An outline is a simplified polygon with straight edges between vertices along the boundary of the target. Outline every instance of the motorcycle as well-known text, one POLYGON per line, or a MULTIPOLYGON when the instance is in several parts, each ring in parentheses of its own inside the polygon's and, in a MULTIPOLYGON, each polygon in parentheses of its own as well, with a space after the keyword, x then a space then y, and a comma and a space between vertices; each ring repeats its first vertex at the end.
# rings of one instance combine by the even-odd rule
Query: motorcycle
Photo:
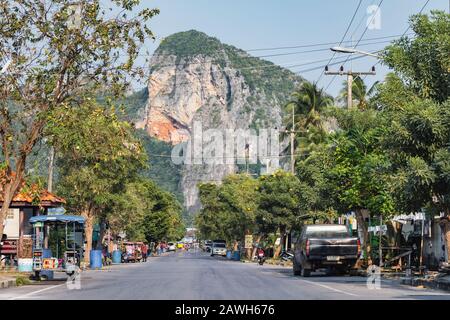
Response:
POLYGON ((265 261, 265 256, 264 252, 259 252, 257 256, 258 263, 259 265, 263 265, 265 261))

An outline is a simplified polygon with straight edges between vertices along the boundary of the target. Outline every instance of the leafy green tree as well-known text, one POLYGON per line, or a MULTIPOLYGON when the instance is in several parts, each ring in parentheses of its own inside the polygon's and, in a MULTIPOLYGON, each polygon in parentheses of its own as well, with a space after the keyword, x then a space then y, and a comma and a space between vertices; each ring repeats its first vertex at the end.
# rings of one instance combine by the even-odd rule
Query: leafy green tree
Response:
POLYGON ((2 165, 6 178, 3 187, 3 202, 0 214, 0 237, 3 233, 4 221, 13 197, 24 180, 26 162, 35 145, 43 138, 43 132, 48 122, 47 115, 61 105, 76 107, 79 96, 84 94, 86 90, 95 90, 99 87, 109 87, 115 93, 123 92, 131 75, 143 74, 143 68, 134 69, 134 63, 146 38, 154 36, 145 23, 159 12, 151 9, 134 10, 140 1, 119 0, 110 2, 112 9, 120 11, 120 15, 112 14, 100 0, 82 0, 75 3, 59 0, 0 0, 0 53, 10 63, 8 69, 0 75, 0 130, 2 165))
POLYGON ((145 241, 177 240, 181 239, 185 232, 185 228, 181 218, 182 207, 173 195, 163 190, 151 180, 139 177, 137 179, 128 183, 125 187, 125 191, 112 196, 112 206, 107 209, 107 219, 114 233, 125 231, 128 239, 135 241, 145 241))
POLYGON ((449 160, 450 122, 449 109, 450 59, 448 54, 450 47, 450 15, 441 11, 433 11, 430 16, 424 15, 415 15, 410 20, 410 25, 416 36, 411 39, 403 39, 396 41, 388 47, 385 56, 386 63, 394 69, 395 75, 389 76, 380 88, 375 101, 389 124, 383 140, 384 149, 389 154, 395 168, 395 194, 399 210, 406 212, 417 211, 423 208, 444 213, 442 221, 445 232, 447 251, 450 255, 450 208, 449 160))
POLYGON ((403 81, 412 90, 420 97, 424 98, 428 98, 441 103, 446 101, 449 97, 450 77, 449 73, 450 67, 450 58, 448 53, 450 52, 450 15, 442 11, 432 11, 430 16, 423 14, 415 15, 410 18, 410 26, 416 37, 404 37, 399 40, 394 41, 392 45, 388 46, 384 57, 384 61, 403 81))
POLYGON ((230 241, 234 240, 227 233, 227 227, 226 206, 221 201, 219 196, 220 186, 212 183, 203 183, 198 185, 199 191, 199 197, 202 207, 200 211, 195 218, 195 224, 203 238, 208 239, 216 238, 217 239, 224 239, 230 241))
POLYGON ((297 164, 296 168, 298 177, 300 181, 300 190, 299 194, 300 200, 300 215, 303 220, 313 223, 317 221, 327 222, 326 221, 332 222, 336 216, 339 205, 337 201, 336 187, 335 182, 331 174, 331 170, 335 164, 333 154, 332 145, 328 144, 322 144, 305 159, 297 164))
POLYGON ((380 147, 379 140, 384 133, 381 119, 377 111, 369 110, 364 111, 354 110, 344 110, 336 114, 341 130, 334 140, 333 156, 334 162, 331 172, 336 188, 335 192, 338 206, 342 212, 354 211, 363 235, 362 244, 366 253, 368 248, 368 226, 363 214, 363 210, 368 210, 371 215, 382 216, 386 219, 395 212, 395 204, 392 196, 393 192, 391 174, 392 170, 389 158, 380 147))
POLYGON ((213 184, 203 184, 199 186, 200 194, 200 198, 202 205, 202 209, 196 219, 196 223, 204 237, 211 238, 223 238, 230 243, 234 242, 235 250, 237 247, 237 243, 243 240, 246 234, 252 234, 257 231, 255 223, 255 219, 258 206, 258 180, 251 177, 245 174, 237 174, 226 177, 221 185, 217 186, 213 184))
POLYGON ((67 199, 67 205, 73 212, 78 213, 86 219, 85 230, 87 243, 86 248, 86 260, 89 261, 89 254, 91 249, 93 225, 96 220, 105 219, 106 210, 115 194, 120 193, 145 165, 147 158, 139 141, 134 138, 129 124, 118 119, 114 108, 107 108, 99 105, 92 99, 87 99, 76 108, 63 105, 52 112, 48 117, 47 134, 59 155, 58 166, 60 177, 57 191, 67 199))
MULTIPOLYGON (((298 226, 302 222, 298 219, 300 206, 298 193, 300 189, 300 182, 295 175, 279 170, 272 174, 266 175, 260 177, 259 192, 259 206, 256 220, 263 230, 267 232, 276 232, 280 234, 283 241, 286 231, 298 226)), ((278 257, 281 250, 281 245, 277 247, 273 257, 278 257)))
POLYGON ((244 239, 244 235, 250 235, 257 231, 255 223, 255 219, 258 207, 259 194, 258 193, 258 187, 259 181, 245 174, 241 174, 239 175, 231 175, 226 177, 220 189, 219 196, 221 200, 225 205, 227 209, 228 232, 235 242, 235 250, 236 248, 237 241, 241 241, 244 239))

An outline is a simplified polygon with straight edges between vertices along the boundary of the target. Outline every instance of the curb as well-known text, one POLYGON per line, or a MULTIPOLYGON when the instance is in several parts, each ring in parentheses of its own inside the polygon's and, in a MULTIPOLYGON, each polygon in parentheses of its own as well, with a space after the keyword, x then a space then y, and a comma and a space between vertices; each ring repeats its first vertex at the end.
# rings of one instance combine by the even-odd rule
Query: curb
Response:
POLYGON ((15 287, 16 285, 16 280, 14 279, 6 279, 4 280, 0 280, 0 289, 5 289, 11 287, 15 287))
POLYGON ((407 279, 409 278, 405 278, 401 279, 401 284, 403 284, 416 287, 421 286, 428 288, 435 289, 443 290, 446 291, 450 291, 450 282, 444 281, 439 281, 439 279, 434 281, 428 281, 424 279, 417 278, 413 278, 407 279))

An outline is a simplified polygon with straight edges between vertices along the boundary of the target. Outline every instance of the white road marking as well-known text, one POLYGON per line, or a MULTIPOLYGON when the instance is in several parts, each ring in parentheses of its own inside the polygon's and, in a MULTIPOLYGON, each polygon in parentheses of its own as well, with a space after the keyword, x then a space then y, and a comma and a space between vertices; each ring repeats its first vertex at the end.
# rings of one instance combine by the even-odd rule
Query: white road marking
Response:
POLYGON ((65 283, 63 284, 61 284, 57 285, 42 289, 35 291, 19 296, 7 299, 10 300, 22 299, 24 298, 32 295, 35 294, 49 290, 65 285, 67 284, 65 283))
POLYGON ((318 286, 331 290, 337 292, 352 296, 357 296, 357 295, 344 291, 338 289, 322 284, 311 281, 306 280, 302 279, 298 279, 301 281, 302 281, 318 286))

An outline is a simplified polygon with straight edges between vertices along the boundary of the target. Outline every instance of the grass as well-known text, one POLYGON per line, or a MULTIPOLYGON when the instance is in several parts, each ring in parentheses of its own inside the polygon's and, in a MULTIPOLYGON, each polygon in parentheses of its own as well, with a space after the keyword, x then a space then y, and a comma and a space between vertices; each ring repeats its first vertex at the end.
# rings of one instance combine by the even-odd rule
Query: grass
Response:
POLYGON ((23 275, 21 275, 16 277, 16 286, 19 286, 28 285, 32 282, 30 281, 28 275, 27 277, 23 275))

